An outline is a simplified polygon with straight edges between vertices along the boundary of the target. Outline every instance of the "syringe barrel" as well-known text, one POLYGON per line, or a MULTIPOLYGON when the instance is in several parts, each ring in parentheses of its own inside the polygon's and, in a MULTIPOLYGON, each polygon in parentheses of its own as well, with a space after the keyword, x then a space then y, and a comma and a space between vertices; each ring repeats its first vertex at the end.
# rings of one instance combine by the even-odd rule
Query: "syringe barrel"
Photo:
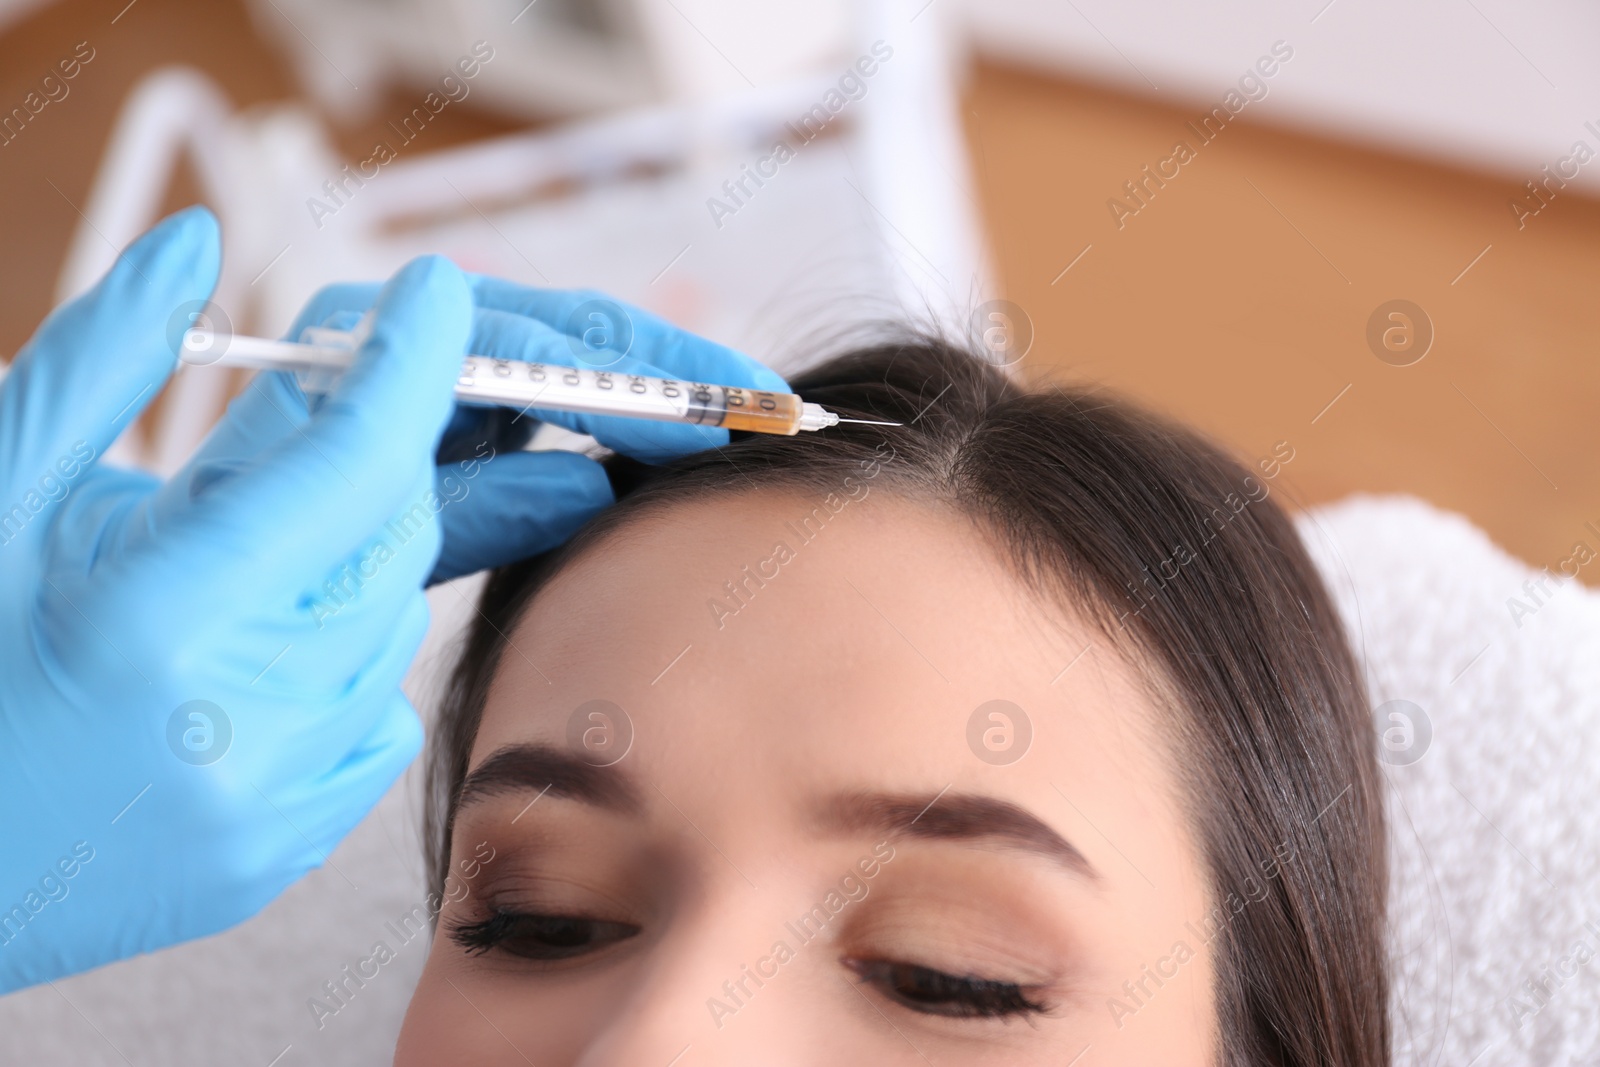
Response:
MULTIPOLYGON (((797 395, 666 379, 590 367, 576 368, 471 355, 465 358, 454 389, 457 399, 468 404, 568 411, 704 425, 726 429, 788 435, 832 425, 838 420, 817 405, 805 405, 797 395)), ((260 369, 294 370, 307 392, 326 392, 353 360, 356 338, 351 332, 315 327, 304 330, 299 344, 237 335, 219 336, 199 327, 186 331, 183 344, 188 361, 260 369)))
POLYGON ((794 435, 800 428, 801 400, 794 395, 642 376, 598 368, 577 368, 470 356, 465 359, 454 393, 464 403, 551 409, 696 424, 730 429, 794 435))

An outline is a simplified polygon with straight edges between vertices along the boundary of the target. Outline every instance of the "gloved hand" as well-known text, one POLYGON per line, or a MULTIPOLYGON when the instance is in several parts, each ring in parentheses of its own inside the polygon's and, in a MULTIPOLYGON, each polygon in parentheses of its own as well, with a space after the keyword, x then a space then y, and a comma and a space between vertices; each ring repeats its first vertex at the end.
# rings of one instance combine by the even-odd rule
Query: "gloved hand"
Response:
MULTIPOLYGON (((727 444, 728 432, 717 428, 534 409, 530 412, 458 406, 441 442, 436 488, 445 540, 432 583, 513 561, 557 545, 613 497, 598 465, 577 454, 558 451, 520 452, 541 419, 594 437, 604 446, 648 463, 727 444)), ((489 357, 787 392, 789 387, 779 375, 753 359, 682 330, 649 313, 591 292, 534 289, 491 277, 468 275, 476 303, 469 351, 489 357)), ((259 375, 250 393, 234 407, 230 421, 237 432, 224 447, 248 457, 288 429, 278 410, 303 410, 305 399, 292 374, 259 375)), ((351 330, 378 296, 377 283, 331 285, 312 298, 286 336, 294 341, 308 325, 351 330)))
MULTIPOLYGON (((375 307, 375 327, 354 368, 330 397, 309 404, 290 375, 259 375, 187 467, 168 483, 94 461, 157 392, 174 365, 174 311, 207 296, 216 282, 218 252, 214 219, 197 209, 170 218, 133 245, 96 289, 50 316, 0 385, 0 817, 0 993, 213 932, 248 918, 329 853, 413 758, 421 739, 417 718, 398 688, 428 622, 420 585, 551 548, 612 498, 600 466, 580 455, 502 451, 525 440, 533 422, 479 409, 452 410, 448 391, 466 345, 478 353, 784 390, 772 371, 643 313, 608 303, 609 329, 575 318, 599 297, 532 290, 461 274, 441 259, 416 260, 385 286, 335 286, 313 300, 289 336, 312 322, 349 326, 359 312, 375 307)), ((722 430, 562 415, 562 423, 640 458, 654 459, 725 443, 722 430)))
POLYGON ((224 456, 212 446, 169 483, 94 462, 157 391, 176 363, 166 330, 176 308, 209 295, 220 264, 216 223, 203 209, 171 217, 131 246, 93 291, 54 312, 22 351, 0 389, 0 879, 0 992, 225 929, 255 913, 330 852, 414 757, 422 739, 418 718, 398 687, 428 624, 422 584, 433 568, 441 539, 437 521, 412 506, 434 489, 434 449, 452 411, 451 388, 472 327, 472 292, 459 270, 441 258, 422 258, 407 265, 377 294, 375 328, 353 368, 315 412, 284 410, 285 432, 253 454, 224 456))

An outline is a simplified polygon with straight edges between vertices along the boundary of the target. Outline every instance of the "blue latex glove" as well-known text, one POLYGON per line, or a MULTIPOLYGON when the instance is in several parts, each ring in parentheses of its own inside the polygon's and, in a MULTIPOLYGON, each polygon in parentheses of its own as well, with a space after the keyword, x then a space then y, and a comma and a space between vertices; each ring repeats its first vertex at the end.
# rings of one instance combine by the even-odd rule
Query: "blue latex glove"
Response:
MULTIPOLYGON (((570 452, 517 452, 541 419, 596 438, 603 446, 650 463, 728 443, 728 432, 715 428, 534 409, 524 415, 504 409, 459 407, 444 435, 436 484, 439 499, 451 502, 440 512, 445 544, 431 581, 438 582, 516 560, 560 544, 597 510, 611 502, 611 491, 596 463, 570 452)), ((496 278, 468 275, 476 304, 469 351, 484 356, 786 392, 788 386, 778 374, 753 359, 689 333, 643 310, 615 302, 595 292, 532 289, 496 278)), ((305 399, 291 374, 259 375, 252 393, 240 405, 254 405, 254 414, 236 410, 241 436, 227 447, 249 456, 285 427, 277 409, 303 410, 305 399)), ((328 287, 312 299, 286 336, 293 341, 307 325, 351 329, 379 295, 377 284, 357 283, 328 287)))
POLYGON ((422 728, 399 687, 429 621, 421 586, 434 567, 442 534, 426 498, 434 491, 434 452, 452 411, 451 387, 472 329, 472 292, 462 274, 445 260, 425 257, 406 266, 377 294, 375 326, 354 367, 316 411, 277 412, 282 431, 248 454, 227 448, 245 436, 233 414, 193 463, 168 483, 94 462, 159 389, 177 362, 166 332, 176 308, 209 295, 220 263, 215 220, 195 208, 168 219, 129 248, 94 290, 50 315, 0 386, 0 877, 0 992, 221 930, 255 913, 326 856, 379 799, 419 750, 422 728))

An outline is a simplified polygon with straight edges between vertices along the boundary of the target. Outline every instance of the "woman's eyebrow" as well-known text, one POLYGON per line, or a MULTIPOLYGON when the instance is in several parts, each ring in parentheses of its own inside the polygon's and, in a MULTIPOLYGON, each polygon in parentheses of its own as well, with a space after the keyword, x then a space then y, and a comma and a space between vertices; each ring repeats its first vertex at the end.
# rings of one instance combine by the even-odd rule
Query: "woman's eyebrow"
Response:
POLYGON ((819 822, 824 829, 835 832, 870 832, 913 837, 965 841, 987 840, 1043 855, 1093 883, 1101 880, 1100 874, 1078 848, 1037 817, 1017 805, 992 797, 970 794, 902 794, 849 792, 831 795, 819 806, 819 822))
POLYGON ((597 766, 555 746, 535 743, 507 745, 496 750, 465 778, 457 802, 458 810, 490 796, 512 792, 550 793, 627 815, 639 814, 643 807, 640 789, 630 775, 613 766, 597 766))

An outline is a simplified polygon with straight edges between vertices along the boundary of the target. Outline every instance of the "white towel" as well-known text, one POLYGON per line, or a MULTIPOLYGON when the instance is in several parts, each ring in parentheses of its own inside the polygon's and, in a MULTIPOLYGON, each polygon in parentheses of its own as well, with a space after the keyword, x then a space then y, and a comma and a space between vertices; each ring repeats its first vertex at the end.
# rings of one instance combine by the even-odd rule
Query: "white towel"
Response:
POLYGON ((1300 532, 1335 597, 1366 675, 1380 730, 1402 745, 1405 725, 1381 706, 1396 699, 1412 702, 1431 720, 1432 739, 1417 760, 1384 766, 1392 858, 1390 894, 1395 1064, 1485 1067, 1600 1063, 1600 593, 1562 575, 1561 565, 1592 581, 1600 571, 1600 534, 1587 527, 1572 531, 1573 545, 1543 573, 1508 556, 1466 520, 1408 497, 1357 497, 1300 517, 1300 532))

